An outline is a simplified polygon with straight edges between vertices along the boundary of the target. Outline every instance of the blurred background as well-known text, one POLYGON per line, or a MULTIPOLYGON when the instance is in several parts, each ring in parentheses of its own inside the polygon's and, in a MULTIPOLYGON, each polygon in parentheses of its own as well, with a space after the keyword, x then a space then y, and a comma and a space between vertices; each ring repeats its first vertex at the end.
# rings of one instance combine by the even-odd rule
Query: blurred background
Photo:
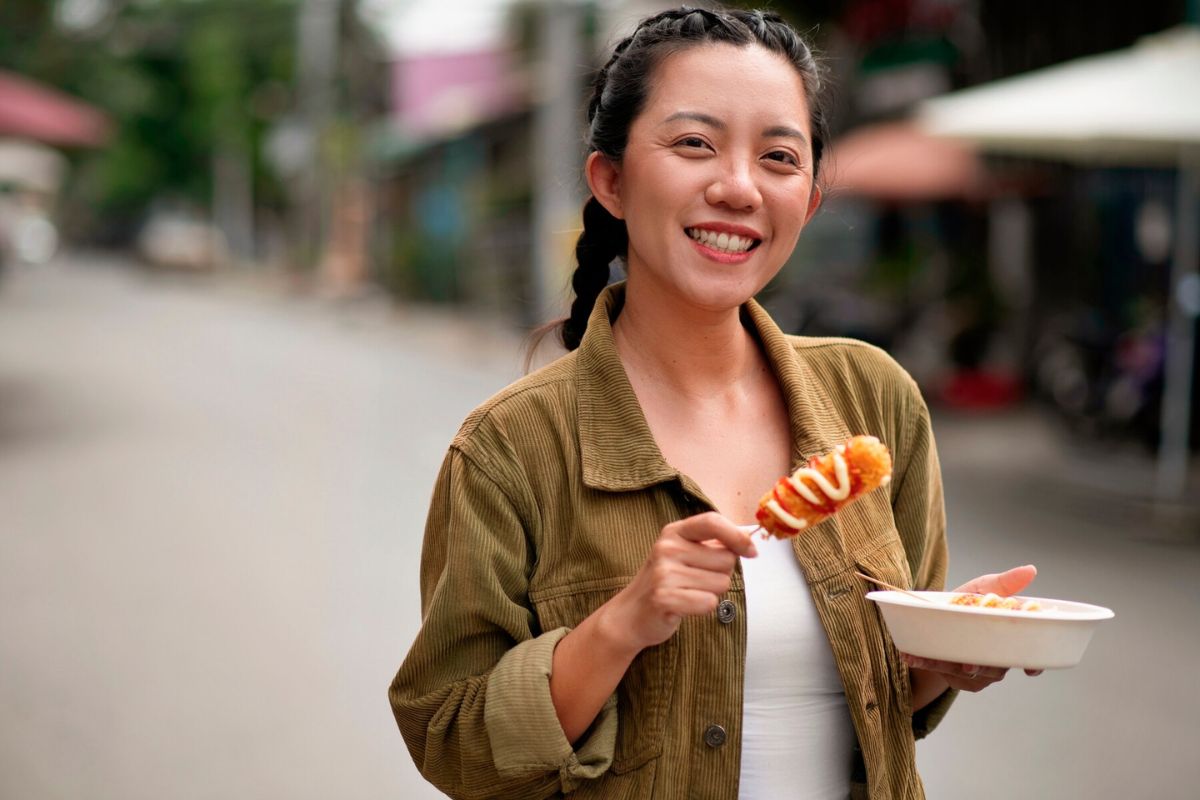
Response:
MULTIPOLYGON (((528 331, 564 310, 582 199, 582 115, 590 73, 613 42, 663 3, 628 0, 8 0, 0 6, 0 796, 13 798, 438 797, 417 775, 391 718, 384 691, 419 626, 417 568, 425 507, 444 450, 466 413, 522 371, 528 331)), ((1114 607, 1080 667, 1031 679, 1016 674, 979 697, 965 697, 917 754, 930 798, 1196 798, 1200 689, 1190 672, 1200 657, 1200 493, 1195 333, 1200 306, 1200 1, 1099 3, 1016 0, 799 0, 769 4, 814 38, 830 68, 833 145, 821 173, 828 199, 763 301, 789 333, 856 336, 886 348, 916 376, 933 408, 947 485, 952 582, 1029 561, 1041 570, 1031 592, 1114 607)), ((546 342, 533 363, 558 355, 546 342)))

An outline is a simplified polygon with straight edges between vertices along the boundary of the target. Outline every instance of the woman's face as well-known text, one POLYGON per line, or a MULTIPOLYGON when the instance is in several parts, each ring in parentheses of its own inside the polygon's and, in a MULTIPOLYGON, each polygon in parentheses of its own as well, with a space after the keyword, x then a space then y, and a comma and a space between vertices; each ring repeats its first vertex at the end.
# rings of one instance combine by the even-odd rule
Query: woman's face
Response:
POLYGON ((809 110, 801 77, 787 60, 761 47, 717 44, 692 47, 665 59, 654 72, 646 105, 631 126, 626 152, 618 166, 596 155, 588 165, 593 191, 613 214, 625 220, 629 235, 628 270, 631 291, 651 291, 664 301, 674 299, 705 310, 726 310, 741 304, 762 289, 784 264, 820 198, 813 181, 809 110))

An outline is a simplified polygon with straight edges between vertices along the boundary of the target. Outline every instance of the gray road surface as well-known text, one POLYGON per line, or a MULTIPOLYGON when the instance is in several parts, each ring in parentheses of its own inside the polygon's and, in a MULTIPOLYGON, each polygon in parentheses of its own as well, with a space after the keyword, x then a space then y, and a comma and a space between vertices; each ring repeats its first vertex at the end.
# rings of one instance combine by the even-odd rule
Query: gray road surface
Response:
MULTIPOLYGON (((387 709, 384 689, 419 624, 416 573, 424 506, 445 445, 468 410, 519 372, 518 339, 499 330, 373 302, 331 303, 209 282, 156 278, 93 257, 9 275, 0 291, 0 796, 30 800, 57 798, 427 798, 440 796, 417 777, 387 709)), ((1144 508, 1108 488, 1137 488, 1140 462, 1067 450, 1042 422, 1024 415, 990 420, 939 418, 952 534, 952 580, 1031 560, 1039 565, 1038 594, 1090 600, 1114 607, 1119 617, 1100 631, 1081 667, 1032 679, 1016 674, 985 694, 963 699, 937 733, 918 749, 931 798, 1186 798, 1199 796, 1200 762, 1193 753, 1200 728, 1200 620, 1200 549, 1195 540, 1149 523, 1144 508)))

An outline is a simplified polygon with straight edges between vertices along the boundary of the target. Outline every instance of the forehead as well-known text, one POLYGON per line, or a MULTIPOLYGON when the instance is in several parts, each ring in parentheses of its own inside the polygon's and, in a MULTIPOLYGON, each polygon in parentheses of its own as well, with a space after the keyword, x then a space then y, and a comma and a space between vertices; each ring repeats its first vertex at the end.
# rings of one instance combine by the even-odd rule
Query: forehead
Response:
POLYGON ((650 124, 657 124, 680 109, 716 112, 723 118, 784 121, 805 131, 809 128, 809 111, 802 76, 787 59, 758 45, 739 46, 720 43, 693 46, 664 58, 651 77, 651 87, 642 116, 650 124))

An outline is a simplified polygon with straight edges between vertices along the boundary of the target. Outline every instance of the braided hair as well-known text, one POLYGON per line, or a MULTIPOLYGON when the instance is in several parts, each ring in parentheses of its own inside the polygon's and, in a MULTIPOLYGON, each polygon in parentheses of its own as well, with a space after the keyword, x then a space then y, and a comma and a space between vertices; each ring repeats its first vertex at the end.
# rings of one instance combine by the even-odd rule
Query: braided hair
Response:
MULTIPOLYGON (((654 69, 666 57, 695 45, 718 43, 747 46, 755 43, 786 58, 801 76, 809 106, 814 169, 814 179, 827 137, 827 121, 821 98, 823 72, 806 41, 778 15, 769 11, 709 10, 683 7, 659 13, 642 21, 634 31, 616 45, 607 63, 596 73, 587 110, 588 130, 586 138, 588 153, 595 151, 619 164, 627 144, 630 127, 645 103, 654 69)), ((595 197, 588 198, 583 209, 583 230, 576 244, 577 266, 571 279, 575 297, 568 317, 560 323, 560 337, 567 350, 578 349, 597 298, 608 283, 612 259, 627 255, 628 237, 625 223, 611 215, 595 197)))

